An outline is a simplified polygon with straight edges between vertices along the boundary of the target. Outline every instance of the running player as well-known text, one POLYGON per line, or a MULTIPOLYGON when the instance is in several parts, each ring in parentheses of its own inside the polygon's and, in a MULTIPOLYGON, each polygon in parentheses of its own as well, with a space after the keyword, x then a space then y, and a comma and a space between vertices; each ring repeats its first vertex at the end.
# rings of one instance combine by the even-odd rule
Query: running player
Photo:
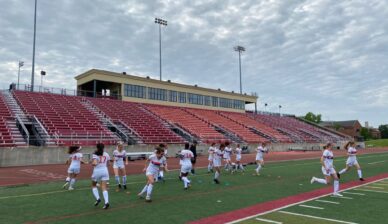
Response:
POLYGON ((345 148, 347 151, 348 158, 346 162, 346 167, 343 169, 337 174, 340 179, 340 175, 341 175, 348 171, 351 167, 355 166, 357 169, 357 173, 360 181, 364 181, 362 174, 361 168, 359 164, 356 156, 357 152, 357 150, 355 147, 355 143, 353 142, 348 142, 345 146, 345 148))
POLYGON ((221 144, 219 148, 220 149, 215 149, 213 161, 213 165, 215 170, 214 182, 217 184, 219 184, 219 177, 221 173, 222 161, 222 160, 224 153, 225 145, 223 144, 221 144))
POLYGON ((341 197, 342 196, 339 192, 338 194, 339 188, 339 180, 333 164, 334 156, 332 149, 332 145, 333 144, 329 143, 325 146, 325 149, 321 158, 322 170, 322 172, 325 177, 325 179, 317 178, 312 176, 311 183, 312 184, 316 182, 322 184, 330 184, 331 178, 335 179, 334 180, 334 187, 333 196, 337 196, 341 197))
POLYGON ((209 160, 208 167, 208 173, 213 172, 213 162, 214 152, 216 148, 215 147, 215 143, 212 143, 208 150, 208 162, 209 160))
POLYGON ((268 150, 266 146, 266 143, 261 143, 263 144, 259 144, 258 148, 256 150, 257 154, 256 155, 256 162, 257 166, 255 170, 256 172, 257 173, 253 174, 259 176, 260 175, 260 171, 264 165, 264 153, 268 153, 268 150))
POLYGON ((80 153, 81 147, 82 146, 70 146, 68 150, 69 157, 67 161, 66 160, 66 164, 70 164, 70 165, 67 172, 68 172, 68 176, 64 185, 63 186, 65 189, 68 184, 69 186, 68 190, 74 190, 74 185, 76 181, 77 176, 80 172, 81 163, 84 164, 86 163, 82 160, 83 156, 81 152, 80 153))
POLYGON ((240 144, 237 144, 237 146, 235 150, 236 160, 235 171, 238 171, 236 170, 241 169, 242 172, 244 172, 244 168, 241 162, 242 156, 242 149, 240 148, 240 144))
POLYGON ((97 187, 97 183, 101 182, 100 186, 101 188, 105 204, 104 203, 103 209, 108 209, 109 207, 109 200, 107 183, 109 180, 108 164, 110 159, 110 157, 108 153, 104 151, 104 144, 102 143, 98 143, 96 147, 97 147, 97 149, 94 153, 92 157, 92 164, 94 167, 92 177, 92 191, 96 201, 94 205, 96 206, 101 202, 98 189, 97 187))
POLYGON ((227 142, 226 141, 225 146, 223 157, 225 162, 224 169, 227 171, 233 171, 232 168, 231 156, 232 154, 232 148, 229 147, 229 142, 227 142))
POLYGON ((126 179, 127 181, 125 166, 128 165, 128 159, 126 155, 126 151, 123 148, 123 143, 121 142, 119 142, 117 146, 116 150, 113 151, 113 155, 114 161, 113 166, 115 177, 116 183, 118 187, 118 191, 120 190, 122 186, 123 186, 124 189, 128 188, 126 186, 126 179), (120 175, 122 178, 122 184, 121 186, 120 179, 120 175))
POLYGON ((164 156, 164 152, 163 148, 159 147, 156 150, 155 154, 153 154, 146 160, 144 171, 146 172, 147 182, 143 189, 142 190, 138 195, 139 197, 143 198, 144 193, 146 193, 146 202, 151 202, 151 195, 152 193, 155 176, 157 176, 161 167, 167 172, 168 171, 166 162, 166 158, 164 156))
POLYGON ((192 152, 189 150, 190 146, 190 144, 189 143, 185 143, 185 148, 179 154, 181 169, 181 179, 183 180, 184 184, 184 189, 186 190, 191 186, 191 182, 187 177, 192 168, 192 165, 191 160, 194 156, 192 152))
MULTIPOLYGON (((160 146, 159 147, 163 149, 164 151, 164 156, 166 159, 166 166, 167 164, 167 160, 168 156, 167 154, 168 148, 167 144, 162 143, 158 145, 160 146)), ((164 182, 165 182, 164 175, 164 171, 163 166, 160 167, 163 168, 159 170, 157 181, 162 180, 164 182)))

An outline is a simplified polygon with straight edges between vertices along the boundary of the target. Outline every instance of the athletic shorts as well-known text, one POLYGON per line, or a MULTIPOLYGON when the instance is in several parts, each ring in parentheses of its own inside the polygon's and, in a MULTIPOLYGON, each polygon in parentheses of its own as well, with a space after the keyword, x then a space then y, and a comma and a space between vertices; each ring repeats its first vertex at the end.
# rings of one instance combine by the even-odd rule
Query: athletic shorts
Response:
POLYGON ((79 174, 80 172, 80 168, 69 167, 67 172, 70 174, 79 174))
POLYGON ((114 163, 113 166, 114 169, 124 169, 125 167, 125 165, 123 164, 118 164, 114 163))
POLYGON ((359 163, 358 162, 356 158, 348 158, 346 162, 346 166, 347 164, 350 168, 351 167, 355 165, 359 163))
POLYGON ((241 161, 242 156, 240 155, 236 155, 236 161, 241 161))
POLYGON ((185 166, 181 166, 181 173, 189 173, 192 169, 192 165, 183 165, 185 166))
POLYGON ((256 161, 263 161, 263 156, 259 155, 256 155, 256 161))
POLYGON ((336 174, 336 172, 334 168, 331 168, 327 170, 323 167, 322 168, 322 172, 324 176, 330 176, 334 174, 336 174))
POLYGON ((153 175, 156 179, 159 175, 159 170, 148 170, 147 168, 146 172, 146 176, 153 175))
POLYGON ((213 162, 213 166, 216 167, 221 167, 222 166, 221 161, 221 160, 214 159, 213 162))
POLYGON ((109 174, 107 169, 104 169, 100 170, 94 170, 91 179, 95 182, 105 181, 109 181, 109 174))
POLYGON ((208 159, 208 161, 213 161, 213 156, 209 156, 208 159))

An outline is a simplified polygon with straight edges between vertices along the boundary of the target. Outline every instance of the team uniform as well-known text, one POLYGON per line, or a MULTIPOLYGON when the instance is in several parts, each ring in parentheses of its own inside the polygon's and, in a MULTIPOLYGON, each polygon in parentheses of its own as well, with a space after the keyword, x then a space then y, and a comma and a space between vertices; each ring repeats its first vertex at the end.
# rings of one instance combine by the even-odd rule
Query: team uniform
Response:
POLYGON ((242 149, 240 148, 236 148, 235 151, 236 156, 236 160, 237 164, 233 167, 235 167, 235 170, 240 169, 243 171, 244 171, 244 168, 242 164, 241 165, 242 153, 242 149))
POLYGON ((210 146, 208 150, 208 162, 209 160, 208 168, 208 172, 209 172, 213 171, 213 163, 215 148, 211 146, 210 146))
POLYGON ((107 166, 107 164, 110 159, 110 157, 108 153, 104 152, 102 156, 100 156, 93 154, 92 158, 93 160, 97 160, 97 164, 94 168, 92 176, 92 180, 95 182, 105 181, 109 181, 109 174, 107 166))
MULTIPOLYGON (((351 167, 355 166, 359 167, 359 164, 357 158, 357 149, 356 149, 353 147, 348 147, 348 158, 346 162, 346 166, 350 168, 351 167)), ((364 180, 362 176, 362 172, 361 169, 358 169, 357 172, 360 180, 364 180)), ((341 175, 347 171, 347 168, 343 168, 339 173, 341 175)))
POLYGON ((80 172, 81 163, 83 156, 83 154, 79 152, 69 155, 70 160, 71 158, 71 163, 69 167, 67 172, 70 174, 79 174, 80 172))
POLYGON ((184 188, 187 189, 189 185, 190 187, 191 181, 187 178, 187 174, 192 170, 192 164, 191 160, 194 156, 194 154, 189 150, 185 149, 181 151, 179 157, 180 155, 180 161, 181 169, 182 179, 184 183, 184 188))
POLYGON ((231 167, 231 159, 232 149, 228 147, 225 147, 224 152, 224 153, 223 157, 225 162, 225 167, 223 167, 227 170, 229 170, 231 167))
POLYGON ((222 165, 222 159, 224 155, 224 151, 218 150, 220 149, 215 149, 214 153, 213 162, 213 166, 216 167, 221 167, 222 165))
MULTIPOLYGON (((323 158, 323 163, 325 165, 321 167, 322 172, 324 176, 329 177, 333 175, 336 175, 336 172, 333 165, 334 155, 332 151, 327 149, 325 150, 324 151, 322 156, 323 158)), ((335 196, 342 196, 342 195, 338 193, 339 189, 339 181, 336 179, 335 178, 333 185, 334 189, 333 194, 335 196)), ((315 182, 322 184, 328 184, 327 179, 324 179, 313 177, 311 180, 312 185, 315 182)))
MULTIPOLYGON (((146 176, 153 176, 154 178, 158 176, 160 169, 166 166, 166 157, 162 156, 160 159, 158 158, 156 153, 153 153, 148 159, 149 162, 148 166, 146 170, 146 176)), ((146 199, 147 201, 151 201, 151 196, 153 188, 153 184, 149 184, 147 183, 143 189, 138 195, 138 196, 143 197, 143 194, 146 193, 146 199)))
MULTIPOLYGON (((125 169, 125 166, 124 161, 126 157, 126 151, 124 150, 119 151, 118 149, 117 149, 113 151, 113 155, 114 159, 113 166, 114 169, 125 169)), ((117 175, 115 176, 116 184, 117 184, 119 188, 121 188, 120 177, 118 174, 120 174, 116 171, 115 171, 117 175)), ((122 178, 122 182, 125 190, 126 188, 126 175, 123 175, 122 178)))
POLYGON ((256 156, 256 160, 257 166, 255 170, 256 171, 256 175, 260 175, 260 171, 262 168, 262 164, 264 161, 264 153, 268 153, 268 149, 266 147, 262 147, 260 144, 256 150, 257 152, 256 156))

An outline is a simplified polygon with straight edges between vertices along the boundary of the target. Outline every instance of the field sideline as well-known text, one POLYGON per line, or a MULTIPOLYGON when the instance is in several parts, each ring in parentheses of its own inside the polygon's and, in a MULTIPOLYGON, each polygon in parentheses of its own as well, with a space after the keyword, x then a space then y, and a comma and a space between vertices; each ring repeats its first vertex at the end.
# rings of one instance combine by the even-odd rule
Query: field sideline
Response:
MULTIPOLYGON (((248 166, 245 175, 238 173, 233 175, 223 173, 221 177, 221 185, 212 184, 212 176, 203 169, 198 170, 198 175, 190 177, 193 181, 193 187, 188 191, 183 191, 182 183, 178 181, 176 171, 170 172, 166 175, 167 179, 165 183, 157 183, 154 188, 153 202, 148 204, 136 197, 136 193, 144 186, 144 175, 132 175, 128 176, 129 188, 127 192, 114 192, 113 185, 110 194, 111 209, 104 211, 100 207, 96 208, 92 205, 94 201, 89 185, 90 180, 82 180, 76 183, 76 191, 69 192, 61 189, 62 182, 49 182, 40 184, 0 187, 0 223, 79 223, 126 222, 133 221, 140 223, 187 223, 224 213, 276 200, 309 192, 318 191, 330 192, 332 188, 319 185, 312 185, 308 182, 312 176, 321 176, 319 161, 315 159, 269 163, 263 168, 261 176, 252 176, 254 166, 248 166)), ((377 153, 379 154, 359 155, 359 161, 363 168, 364 174, 368 181, 373 180, 372 176, 384 175, 388 174, 388 153, 377 153)), ((358 184, 356 172, 353 170, 343 176, 341 181, 350 184, 358 184)), ((337 157, 335 164, 338 170, 343 167, 345 159, 337 157)), ((385 214, 381 213, 382 220, 386 220, 385 214)))

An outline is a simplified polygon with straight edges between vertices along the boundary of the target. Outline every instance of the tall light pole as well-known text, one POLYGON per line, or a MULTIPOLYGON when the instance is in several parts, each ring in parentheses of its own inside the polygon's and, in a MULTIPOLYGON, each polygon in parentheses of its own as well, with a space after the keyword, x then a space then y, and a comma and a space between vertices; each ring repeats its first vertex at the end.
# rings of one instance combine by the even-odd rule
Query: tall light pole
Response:
POLYGON ((162 52, 161 54, 162 49, 161 44, 162 46, 161 37, 161 26, 167 26, 167 21, 159 18, 155 18, 155 24, 159 24, 159 51, 160 61, 159 59, 160 65, 160 81, 162 81, 162 52))
POLYGON ((277 106, 279 107, 279 114, 281 117, 281 110, 282 106, 281 105, 277 106))
POLYGON ((24 67, 24 62, 19 60, 18 65, 18 76, 17 89, 19 89, 20 75, 20 70, 23 65, 24 67))
POLYGON ((239 67, 240 83, 240 94, 242 94, 242 82, 241 67, 241 53, 245 51, 246 49, 244 47, 240 46, 236 46, 235 48, 234 46, 234 50, 239 52, 239 67))
POLYGON ((267 112, 267 109, 268 103, 266 103, 264 104, 265 108, 265 112, 267 112))
POLYGON ((33 51, 32 66, 31 83, 31 91, 33 91, 34 85, 34 81, 35 65, 35 51, 36 35, 36 20, 37 12, 36 14, 37 10, 37 0, 35 0, 35 4, 34 21, 34 26, 33 43, 33 51))

